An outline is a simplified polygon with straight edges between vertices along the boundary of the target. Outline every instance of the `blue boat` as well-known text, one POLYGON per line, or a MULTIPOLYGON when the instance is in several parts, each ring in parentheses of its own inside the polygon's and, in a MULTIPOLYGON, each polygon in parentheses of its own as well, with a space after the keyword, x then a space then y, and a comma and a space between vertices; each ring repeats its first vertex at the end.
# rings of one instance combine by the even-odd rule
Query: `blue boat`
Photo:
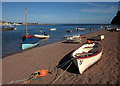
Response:
POLYGON ((27 38, 23 41, 22 46, 22 50, 28 49, 36 46, 39 44, 39 39, 35 38, 27 38))
POLYGON ((22 50, 28 49, 36 46, 39 44, 39 39, 35 38, 33 37, 35 36, 29 35, 27 25, 27 8, 25 9, 26 13, 26 35, 22 37, 22 42, 23 40, 22 45, 22 50))

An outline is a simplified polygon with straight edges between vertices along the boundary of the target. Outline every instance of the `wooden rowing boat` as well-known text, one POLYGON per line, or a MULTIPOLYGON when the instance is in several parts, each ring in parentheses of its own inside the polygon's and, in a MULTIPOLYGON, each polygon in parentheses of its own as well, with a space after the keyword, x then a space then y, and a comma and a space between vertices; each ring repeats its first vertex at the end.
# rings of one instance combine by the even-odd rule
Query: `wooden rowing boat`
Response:
POLYGON ((102 48, 100 44, 96 42, 92 42, 94 43, 88 43, 84 44, 77 49, 72 53, 72 56, 74 60, 73 60, 75 64, 78 68, 81 75, 88 67, 89 67, 99 60, 102 54, 102 48))

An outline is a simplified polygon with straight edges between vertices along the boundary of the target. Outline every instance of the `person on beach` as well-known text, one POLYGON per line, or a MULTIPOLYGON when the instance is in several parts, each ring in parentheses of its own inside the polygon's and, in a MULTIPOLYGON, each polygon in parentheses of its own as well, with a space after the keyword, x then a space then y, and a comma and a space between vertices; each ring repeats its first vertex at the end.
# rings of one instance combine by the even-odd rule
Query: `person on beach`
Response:
POLYGON ((100 30, 102 30, 102 26, 100 26, 100 30))

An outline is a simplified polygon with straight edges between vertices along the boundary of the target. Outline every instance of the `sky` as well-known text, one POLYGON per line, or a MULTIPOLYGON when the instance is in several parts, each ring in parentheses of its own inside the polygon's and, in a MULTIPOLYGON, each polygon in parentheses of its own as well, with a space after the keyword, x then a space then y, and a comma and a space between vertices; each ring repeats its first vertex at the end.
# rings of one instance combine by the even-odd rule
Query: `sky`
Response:
POLYGON ((116 15, 118 6, 117 7, 118 2, 2 2, 2 20, 6 21, 15 22, 25 22, 25 8, 29 9, 28 10, 28 22, 42 23, 59 24, 67 23, 82 24, 106 24, 110 23, 110 22, 115 15, 116 15))
POLYGON ((0 0, 3 2, 118 2, 120 0, 0 0))

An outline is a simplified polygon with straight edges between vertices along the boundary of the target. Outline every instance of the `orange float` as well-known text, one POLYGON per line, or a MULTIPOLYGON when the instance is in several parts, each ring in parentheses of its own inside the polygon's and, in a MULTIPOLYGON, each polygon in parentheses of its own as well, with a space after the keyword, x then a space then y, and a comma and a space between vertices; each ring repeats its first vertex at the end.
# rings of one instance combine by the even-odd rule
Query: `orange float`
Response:
POLYGON ((39 73, 35 76, 38 77, 44 77, 48 74, 48 70, 43 69, 36 71, 39 73))
POLYGON ((91 41, 89 40, 87 40, 87 43, 91 43, 91 41))

